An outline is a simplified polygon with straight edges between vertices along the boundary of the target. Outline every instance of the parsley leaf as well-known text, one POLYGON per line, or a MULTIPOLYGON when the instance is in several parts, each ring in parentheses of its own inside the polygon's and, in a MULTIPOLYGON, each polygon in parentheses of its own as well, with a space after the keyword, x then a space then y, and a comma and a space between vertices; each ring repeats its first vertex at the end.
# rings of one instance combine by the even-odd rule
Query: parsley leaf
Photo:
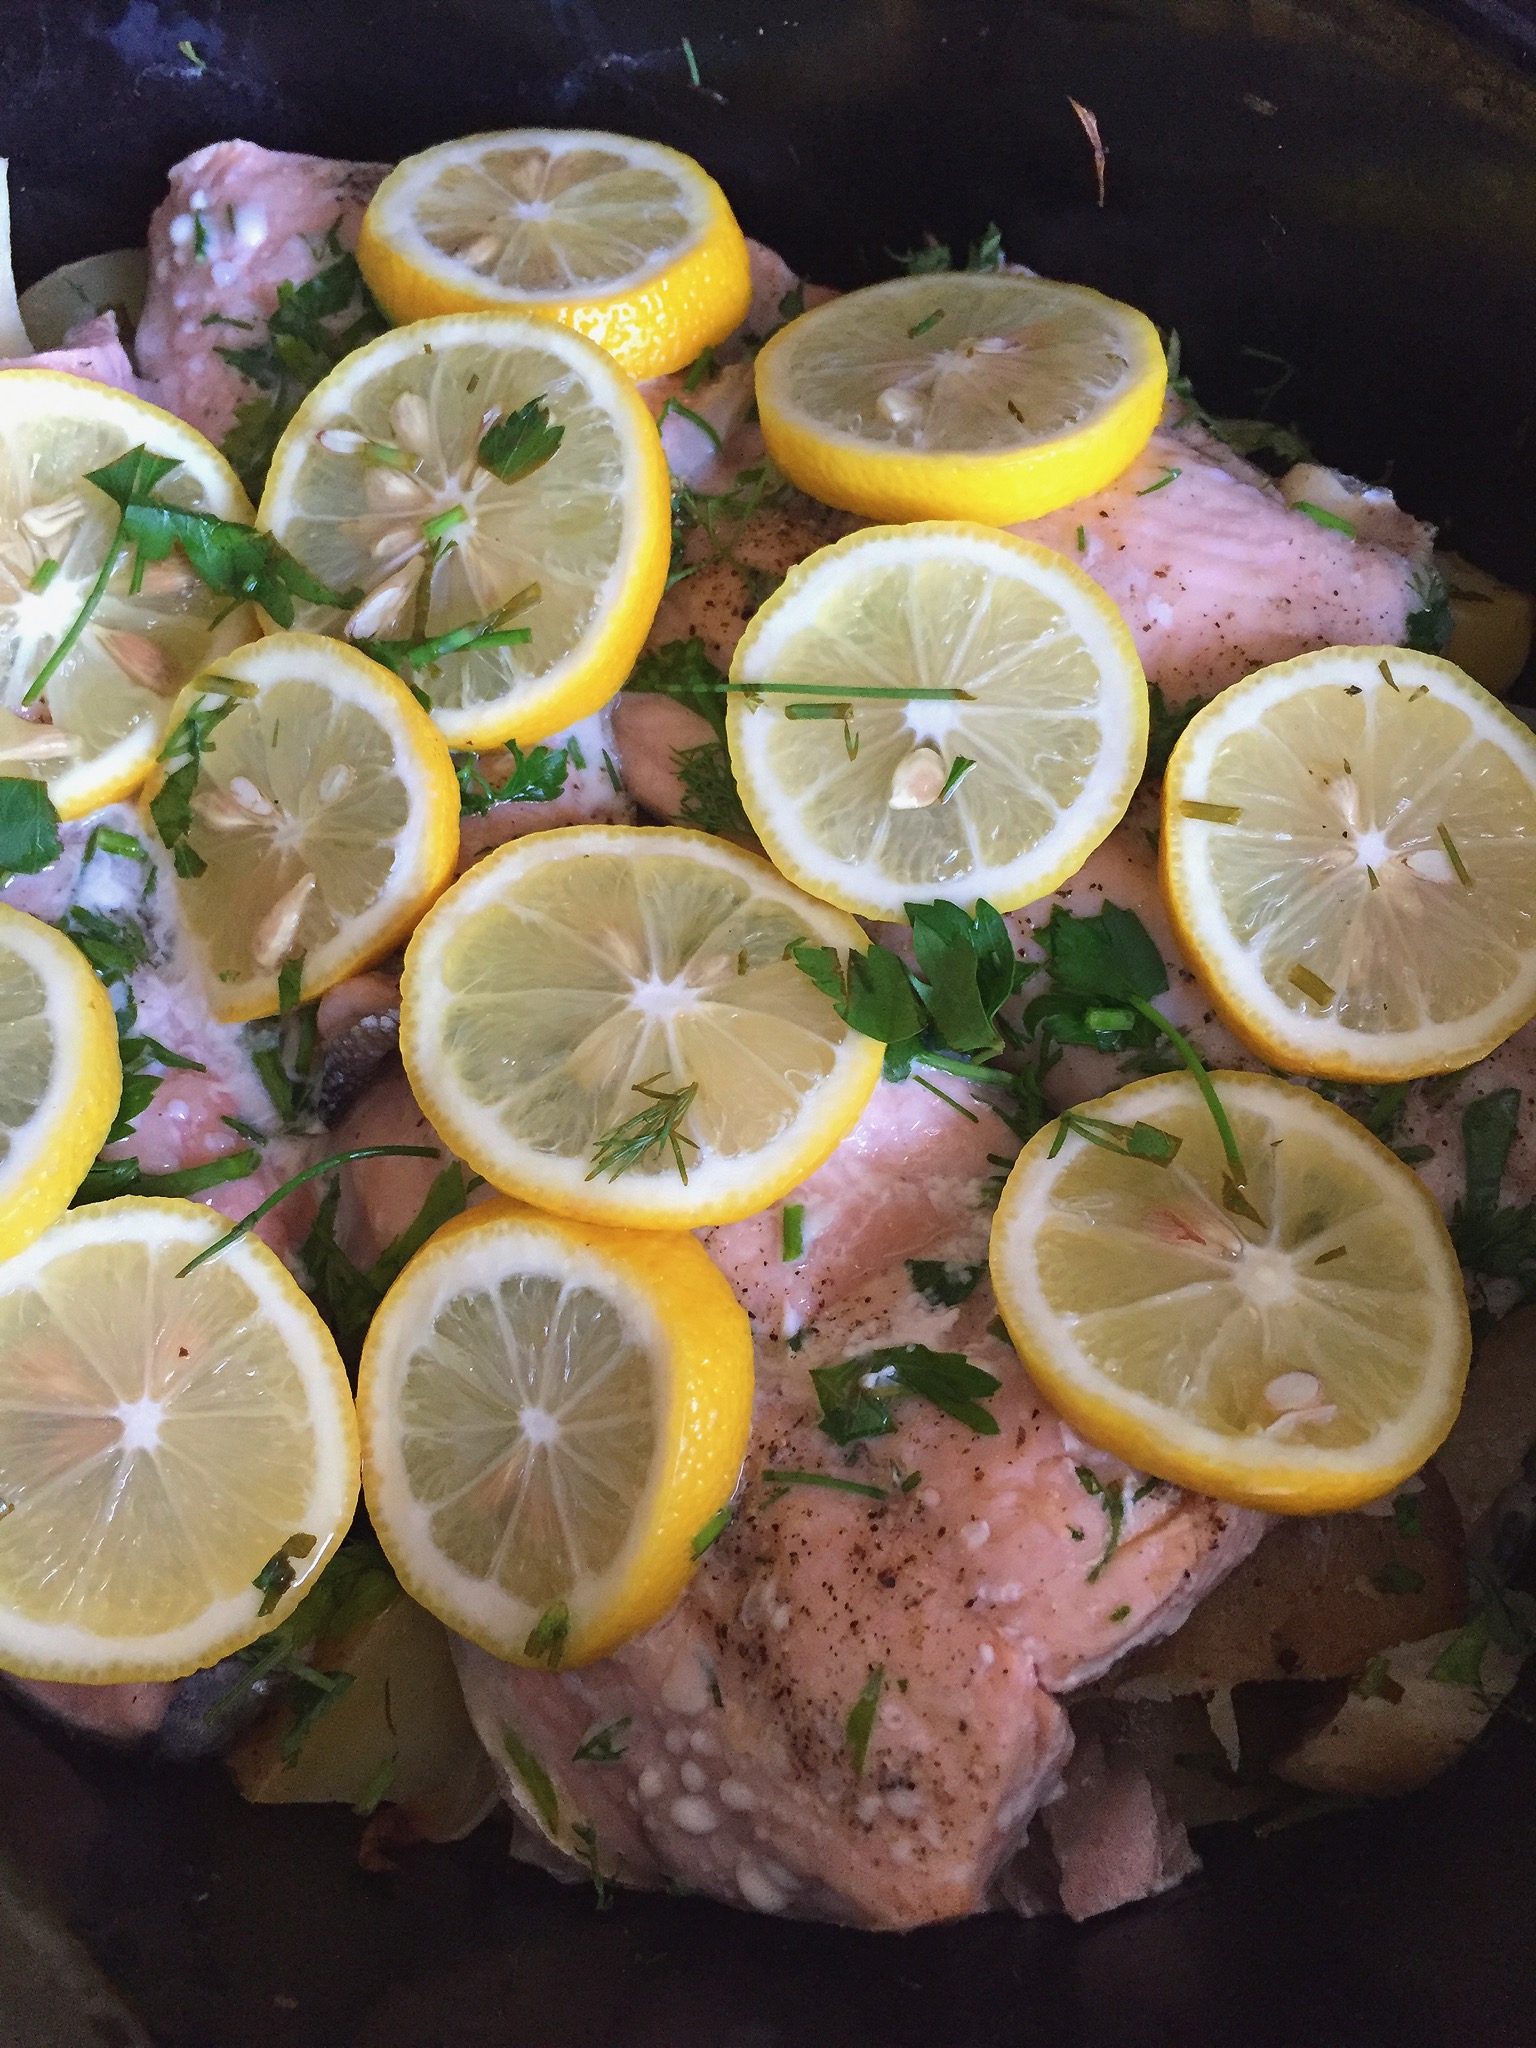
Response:
POLYGON ((1211 699, 1206 696, 1195 695, 1171 705, 1166 702, 1161 688, 1155 681, 1148 684, 1149 694, 1149 734, 1146 761, 1143 773, 1145 779, 1159 781, 1164 777, 1172 750, 1190 721, 1211 699))
POLYGON ((479 439, 477 461, 506 485, 529 476, 551 460, 564 439, 565 425, 552 423, 542 393, 491 426, 479 439))
POLYGON ((369 1325, 385 1293, 413 1255, 442 1224, 463 1211, 466 1200, 464 1177, 458 1162, 452 1161, 434 1178, 416 1216, 366 1270, 357 1266, 337 1241, 334 1228, 341 1190, 339 1174, 331 1179, 299 1254, 315 1304, 330 1329, 346 1364, 355 1367, 369 1325))
POLYGON ((820 1427, 833 1442, 843 1445, 861 1438, 891 1433, 896 1426, 888 1401, 900 1392, 920 1396, 979 1435, 998 1435, 999 1423, 980 1403, 1000 1389, 1001 1381, 974 1365, 961 1353, 938 1353, 919 1343, 880 1348, 810 1373, 822 1412, 820 1427), (889 1372, 890 1378, 879 1390, 866 1386, 865 1380, 889 1372))
POLYGON ((569 765, 568 746, 553 749, 538 743, 526 755, 514 740, 505 745, 513 764, 510 774, 499 784, 492 784, 485 776, 479 758, 473 754, 455 755, 454 763, 461 794, 461 815, 482 816, 495 804, 512 801, 552 802, 563 793, 569 765))
POLYGON ((7 873, 32 873, 41 871, 59 857, 62 849, 58 831, 58 818, 45 783, 28 778, 0 776, 0 879, 7 873))
POLYGON ((621 1744, 620 1739, 631 1724, 632 1717, 626 1715, 614 1722, 600 1728, 588 1735, 573 1753, 573 1762, 610 1763, 620 1760, 627 1750, 627 1745, 621 1744))
POLYGON ((265 394, 241 405, 221 448, 253 500, 258 498, 276 443, 302 398, 350 352, 387 331, 389 323, 368 290, 353 256, 342 250, 334 225, 323 248, 333 260, 301 286, 286 280, 278 285, 278 302, 269 320, 266 341, 251 347, 215 349, 222 358, 265 394))
POLYGON ((1432 567, 1416 570, 1410 586, 1419 601, 1417 607, 1406 616, 1405 639, 1408 648, 1433 654, 1443 654, 1448 646, 1454 627, 1449 591, 1439 572, 1432 567))
POLYGON ((1499 1198, 1507 1160, 1517 1132, 1522 1103, 1521 1091, 1510 1087, 1485 1095, 1467 1106, 1462 1115, 1466 1191, 1454 1204, 1449 1228, 1461 1264, 1485 1276, 1519 1281, 1524 1298, 1536 1299, 1536 1201, 1518 1206, 1500 1204, 1499 1198))
POLYGON ((952 1307, 964 1302, 973 1292, 986 1270, 985 1264, 970 1265, 947 1261, 907 1260, 906 1265, 914 1290, 933 1307, 952 1307))
POLYGON ((194 818, 192 803, 204 752, 211 750, 213 732, 233 711, 248 687, 235 688, 212 678, 209 685, 193 698, 188 710, 169 735, 158 756, 169 772, 148 808, 163 846, 171 853, 176 872, 185 878, 197 878, 207 867, 188 839, 194 818))

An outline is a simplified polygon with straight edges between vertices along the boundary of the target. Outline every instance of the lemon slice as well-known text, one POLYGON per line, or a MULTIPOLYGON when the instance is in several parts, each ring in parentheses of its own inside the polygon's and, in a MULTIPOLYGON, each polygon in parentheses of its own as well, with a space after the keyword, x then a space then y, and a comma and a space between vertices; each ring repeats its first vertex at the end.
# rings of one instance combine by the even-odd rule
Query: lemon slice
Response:
POLYGON ((126 1198, 71 1211, 0 1270, 0 1501, 0 1667, 26 1676, 95 1683, 173 1678, 210 1664, 279 1624, 314 1580, 349 1524, 359 1487, 356 1424, 345 1371, 325 1326, 274 1253, 250 1235, 182 1279, 177 1274, 224 1231, 227 1220, 190 1202, 126 1198))
POLYGON ((557 1212, 640 1227, 689 1228, 753 1214, 815 1170, 857 1120, 879 1077, 883 1048, 848 1028, 785 951, 800 938, 845 950, 866 944, 857 925, 803 896, 760 860, 724 842, 684 829, 588 826, 532 835, 505 846, 468 871, 423 920, 407 951, 402 988, 401 1051, 417 1100, 442 1136, 492 1184, 557 1212), (658 1142, 646 1147, 637 1117, 651 1120, 658 1142))
POLYGON ((458 853, 460 794, 450 754, 440 734, 400 681, 353 649, 316 635, 280 632, 239 650, 183 695, 151 798, 151 824, 171 846, 184 925, 202 965, 214 1014, 228 1022, 269 1015, 280 1009, 280 975, 287 965, 292 1000, 314 997, 398 946, 451 877, 458 853))
POLYGON ((363 1355, 358 1392, 368 1511, 405 1589, 449 1626, 515 1664, 579 1665, 598 1659, 660 1619, 680 1594, 693 1566, 693 1540, 733 1495, 746 1447, 754 1386, 751 1328, 728 1283, 696 1241, 682 1233, 631 1232, 551 1217, 498 1200, 477 1207, 442 1228, 406 1268, 377 1313, 363 1355))
POLYGON ((955 518, 1003 525, 1034 518, 1094 492, 1123 471, 1147 442, 1160 416, 1168 371, 1156 329, 1141 312, 1085 287, 1013 274, 951 272, 900 278, 843 295, 797 318, 773 337, 756 358, 756 393, 767 453, 796 485, 822 502, 881 520, 955 518))
POLYGON ((679 370, 742 323, 752 299, 746 241, 718 184, 691 158, 650 141, 584 130, 525 129, 467 137, 409 157, 387 176, 366 210, 358 240, 358 262, 374 294, 396 322, 455 312, 513 310, 557 321, 599 343, 637 380, 679 370))
POLYGON ((118 518, 117 505, 84 477, 140 445, 181 464, 157 488, 164 503, 249 522, 252 510, 233 471, 210 443, 179 419, 121 392, 55 371, 0 370, 0 774, 45 780, 60 817, 73 819, 134 792, 150 769, 176 693, 210 659, 255 632, 255 614, 245 605, 218 624, 229 603, 198 580, 178 553, 145 567, 141 589, 134 595, 132 551, 126 550, 88 624, 23 718, 26 698, 86 601, 105 561, 118 518))
POLYGON ((1031 543, 975 525, 928 523, 859 531, 798 564, 747 627, 731 664, 732 681, 776 686, 759 700, 733 693, 727 719, 732 762, 747 815, 775 864, 802 888, 848 911, 875 918, 900 917, 908 900, 989 901, 1002 910, 1040 898, 1074 873, 1123 816, 1145 762, 1148 710, 1146 682, 1129 632, 1111 600, 1065 558, 1031 543), (805 685, 804 699, 785 692, 784 685, 805 685))
POLYGON ((351 615, 310 607, 300 622, 357 637, 422 643, 474 623, 490 624, 513 599, 523 600, 510 631, 529 635, 525 643, 450 650, 411 673, 446 737, 459 748, 532 743, 596 710, 624 683, 664 591, 670 551, 670 486, 658 431, 631 383, 598 347, 545 321, 502 313, 460 315, 399 328, 349 356, 301 405, 275 451, 257 521, 333 589, 366 593, 351 615), (562 434, 552 457, 507 483, 477 461, 484 434, 538 400, 562 434))
POLYGON ((1182 1141, 1170 1165, 1121 1154, 1072 1131, 1053 1158, 1061 1127, 1052 1123, 1026 1145, 1008 1178, 992 1228, 990 1264, 1002 1317, 1032 1376, 1070 1424, 1091 1441, 1162 1478, 1244 1505, 1302 1515, 1346 1509, 1380 1497, 1438 1448, 1457 1414, 1470 1353, 1469 1319, 1456 1256, 1436 1205, 1418 1177, 1356 1122, 1312 1092, 1265 1076, 1221 1072, 1214 1077, 1248 1173, 1235 1198, 1215 1124, 1191 1077, 1180 1073, 1131 1084, 1074 1112, 1130 1129, 1141 1123, 1182 1141))
POLYGON ((1493 697, 1445 660, 1397 648, 1338 648, 1274 666, 1223 692, 1193 720, 1174 751, 1164 783, 1162 845, 1164 889, 1181 944, 1231 1030, 1272 1065, 1307 1073, 1378 1082, 1458 1069, 1483 1058, 1536 1012, 1536 738, 1493 697))
POLYGON ((22 1250, 65 1209, 115 1122, 122 1078, 113 1008, 101 983, 75 945, 47 924, 0 904, 0 1260, 22 1250))

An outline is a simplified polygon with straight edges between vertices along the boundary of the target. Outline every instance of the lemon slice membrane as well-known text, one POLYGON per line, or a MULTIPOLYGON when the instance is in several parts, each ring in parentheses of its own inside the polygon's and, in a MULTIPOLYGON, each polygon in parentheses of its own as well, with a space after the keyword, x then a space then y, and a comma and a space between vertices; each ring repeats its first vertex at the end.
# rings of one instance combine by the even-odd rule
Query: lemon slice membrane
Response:
MULTIPOLYGON (((177 706, 178 720, 212 709, 219 718, 204 740, 175 882, 182 917, 203 970, 214 1014, 227 1022, 273 1014, 279 1009, 279 972, 287 961, 301 959, 300 992, 307 999, 372 962, 403 940, 452 875, 458 849, 459 791, 448 749, 430 721, 396 677, 352 649, 317 635, 279 632, 236 652, 205 683, 191 687, 177 706), (250 692, 232 698, 225 682, 250 692)), ((180 750, 164 767, 173 774, 184 758, 180 750)))
POLYGON ((794 484, 826 503, 878 519, 969 518, 1003 526, 1039 516, 1100 489, 1128 466, 1158 423, 1166 384, 1166 361, 1155 327, 1140 311, 1081 286, 1016 274, 950 272, 894 279, 843 295, 798 317, 770 340, 756 359, 756 388, 767 452, 794 484))
POLYGON ((1455 1420, 1470 1354, 1470 1327, 1457 1259, 1438 1209, 1418 1177, 1356 1122, 1312 1092, 1262 1075, 1224 1073, 1214 1076, 1248 1172, 1242 1196, 1262 1221, 1235 1212, 1223 1188, 1227 1167, 1215 1125, 1191 1077, 1178 1074, 1135 1083, 1079 1108, 1080 1116, 1151 1125, 1182 1140, 1167 1168, 1108 1150, 1072 1133, 1051 1158, 1059 1130, 1051 1124, 1025 1146, 1003 1191, 991 1237, 991 1268, 1003 1319, 1033 1378, 1074 1429, 1141 1469, 1222 1499, 1285 1513, 1329 1513, 1379 1498, 1432 1454, 1455 1420))
POLYGON ((581 827, 529 836, 502 848, 465 874, 424 919, 407 950, 402 992, 401 1050, 415 1095, 441 1135, 494 1185, 558 1212, 652 1228, 687 1228, 753 1214, 815 1169, 857 1119, 877 1081, 883 1048, 847 1028, 785 950, 801 938, 845 950, 865 943, 857 925, 808 899, 757 858, 721 841, 678 828, 581 827), (675 1125, 686 1181, 669 1142, 660 1143, 613 1178, 595 1168, 603 1137, 657 1106, 642 1084, 667 1096, 694 1089, 675 1125))
POLYGON ((300 624, 357 638, 418 642, 494 616, 536 585, 536 598, 514 619, 528 643, 451 651, 411 672, 453 746, 528 745, 598 709, 623 683, 644 640, 664 588, 670 549, 670 486, 657 429, 629 380, 598 347, 550 323, 511 313, 455 315, 394 330, 350 355, 304 401, 277 445, 258 521, 330 588, 365 593, 352 613, 300 606, 300 624), (508 484, 478 463, 476 454, 486 429, 539 399, 564 435, 550 460, 508 484))
POLYGON ((386 177, 367 209, 358 243, 358 261, 375 295, 397 320, 502 307, 542 315, 588 335, 638 379, 680 369, 739 325, 750 304, 749 258, 744 237, 719 186, 690 158, 654 142, 594 131, 527 129, 461 138, 408 158, 386 177))
POLYGON ((727 720, 732 761, 746 812, 771 859, 800 887, 846 910, 875 918, 900 917, 908 900, 989 901, 1002 910, 1035 900, 1071 876, 1122 817, 1144 764, 1148 716, 1146 683, 1129 633, 1110 600, 1064 557, 1011 536, 970 524, 926 523, 860 531, 797 564, 748 626, 732 661, 732 681, 806 685, 808 704, 836 705, 838 689, 934 689, 965 693, 948 700, 847 697, 848 718, 806 717, 787 695, 732 696, 727 720), (900 802, 917 775, 928 777, 922 804, 900 802))
POLYGON ((1536 736, 1450 662, 1399 648, 1328 649, 1260 671, 1198 713, 1174 750, 1165 782, 1161 846, 1165 892, 1181 941, 1230 1028, 1267 1060, 1288 1070, 1378 1082, 1458 1069, 1484 1057, 1536 1012, 1536 736))
POLYGON ((193 1203, 125 1198, 72 1211, 0 1270, 0 1500, 0 1667, 28 1676, 97 1683, 177 1677, 210 1664, 280 1623, 323 1568, 352 1517, 358 1482, 356 1424, 344 1369, 327 1330, 274 1253, 250 1236, 182 1279, 178 1271, 219 1237, 226 1220, 193 1203), (264 1615, 256 1577, 286 1548, 293 1580, 264 1615))
POLYGON ((496 1201, 477 1207, 439 1232, 398 1281, 376 1317, 363 1357, 359 1393, 370 1515, 403 1585, 450 1626, 512 1663, 574 1665, 595 1660, 663 1616, 692 1570, 692 1538, 733 1493, 745 1449, 753 1394, 751 1329, 726 1280, 692 1237, 606 1230, 496 1201))
POLYGON ((141 444, 181 464, 157 488, 165 503, 248 523, 252 511, 233 471, 208 441, 179 419, 122 392, 56 371, 0 370, 0 773, 44 779, 60 817, 75 818, 132 793, 149 771, 176 693, 191 674, 256 631, 249 605, 229 614, 228 600, 200 582, 179 554, 145 566, 141 589, 134 593, 131 550, 124 555, 81 636, 23 719, 28 691, 77 616, 98 576, 118 521, 118 508, 84 477, 141 444))
POLYGON ((102 984, 74 944, 50 926, 8 906, 0 905, 0 1261, 23 1249, 65 1209, 106 1138, 116 1116, 122 1081, 114 1010, 102 984))

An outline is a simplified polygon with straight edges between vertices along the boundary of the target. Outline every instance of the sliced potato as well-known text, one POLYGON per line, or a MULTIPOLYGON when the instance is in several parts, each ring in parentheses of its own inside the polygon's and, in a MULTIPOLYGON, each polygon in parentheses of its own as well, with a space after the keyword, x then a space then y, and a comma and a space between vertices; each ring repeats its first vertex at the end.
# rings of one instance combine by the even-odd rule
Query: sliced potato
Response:
POLYGON ((383 1802, 398 1807, 410 1838, 433 1841, 453 1841, 472 1830, 496 1802, 496 1786, 489 1762, 467 1716, 443 1626, 402 1592, 381 1613, 341 1642, 319 1642, 312 1655, 318 1669, 351 1673, 353 1682, 334 1706, 315 1723, 291 1764, 284 1761, 283 1746, 294 1720, 286 1704, 267 1714, 231 1751, 227 1759, 242 1795, 256 1803, 343 1803, 366 1812, 383 1802))
POLYGON ((1401 1534, 1396 1515, 1349 1514, 1279 1520, 1249 1558, 1204 1600, 1181 1630, 1127 1658, 1111 1680, 1117 1698, 1216 1690, 1255 1680, 1346 1678, 1360 1672, 1372 1657, 1394 1644, 1460 1624, 1465 1612, 1465 1550, 1460 1517, 1446 1483, 1429 1467, 1421 1490, 1408 1496, 1421 1534, 1401 1534))

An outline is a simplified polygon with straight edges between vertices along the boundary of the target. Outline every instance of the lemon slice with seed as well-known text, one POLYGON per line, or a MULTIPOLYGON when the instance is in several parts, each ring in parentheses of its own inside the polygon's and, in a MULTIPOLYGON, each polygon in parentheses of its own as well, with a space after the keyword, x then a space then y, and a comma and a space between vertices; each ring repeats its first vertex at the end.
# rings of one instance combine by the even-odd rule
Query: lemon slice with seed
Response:
POLYGON ((624 683, 649 629, 665 585, 670 549, 670 488, 659 434, 633 386, 601 348, 552 324, 510 312, 427 320, 394 331, 350 355, 300 406, 275 452, 257 520, 331 589, 365 593, 352 614, 302 607, 300 623, 356 637, 422 645, 473 624, 493 630, 516 599, 515 642, 449 649, 413 667, 410 677, 453 746, 482 749, 513 739, 526 746, 596 710, 624 683), (549 458, 508 483, 478 460, 486 432, 541 403, 561 437, 549 458))
POLYGON ((687 1228, 753 1214, 815 1169, 857 1120, 879 1077, 882 1047, 848 1028, 785 951, 800 938, 846 950, 866 943, 854 923, 803 896, 759 859, 715 838, 677 828, 578 827, 528 836, 504 847, 467 872, 422 921, 407 951, 402 987, 401 1050, 416 1098, 442 1136, 492 1184, 558 1212, 642 1227, 687 1228))
POLYGON ((1450 662, 1399 648, 1337 648, 1274 666, 1223 692, 1192 721, 1173 753, 1164 786, 1161 847, 1165 893, 1182 946, 1232 1031, 1272 1064, 1299 1072, 1382 1082, 1461 1068, 1487 1055, 1536 1012, 1536 736, 1450 662))
POLYGON ((60 817, 73 819, 134 792, 149 772, 176 693, 193 673, 256 631, 255 613, 246 605, 224 618, 230 604, 199 581, 178 553, 146 566, 136 594, 131 549, 125 551, 87 625, 31 705, 26 700, 91 593, 105 561, 118 520, 118 506, 84 477, 141 445, 180 464, 157 488, 164 503, 248 523, 252 510, 233 471, 210 443, 179 419, 124 393, 56 371, 0 370, 0 775, 44 779, 60 817))
POLYGON ((171 1678, 202 1668, 280 1623, 319 1573, 350 1521, 358 1491, 357 1428, 345 1372, 325 1326, 274 1253, 250 1235, 182 1279, 179 1271, 218 1239, 226 1220, 193 1203, 125 1198, 72 1211, 0 1270, 0 1501, 0 1667, 26 1676, 95 1683, 171 1678))
POLYGON ((77 948, 49 925, 0 904, 0 1261, 23 1249, 67 1207, 116 1118, 122 1078, 113 1008, 103 986, 77 948))
POLYGON ((1156 329, 1140 311, 1084 287, 1019 275, 954 272, 899 278, 841 296, 791 322, 764 347, 755 363, 757 400, 767 452, 795 484, 823 502, 878 519, 963 518, 1004 525, 1039 516, 1096 491, 1123 471, 1147 442, 1162 410, 1167 365, 1156 329))
POLYGON ((635 378, 649 378, 681 368, 742 323, 751 300, 747 245, 721 188, 693 159, 655 143, 597 131, 527 129, 472 136, 409 157, 384 180, 365 213, 356 254, 370 289, 397 322, 460 311, 514 310, 558 321, 599 343, 635 378))
POLYGON ((1076 1430, 1141 1469, 1224 1500, 1303 1515, 1351 1508, 1379 1497, 1422 1464, 1444 1439, 1458 1410, 1470 1352, 1470 1327, 1457 1259, 1438 1209, 1420 1179, 1355 1121, 1310 1091, 1260 1075, 1223 1073, 1214 1077, 1246 1167, 1245 1214, 1235 1210, 1217 1129, 1191 1077, 1180 1074, 1134 1083, 1076 1111, 1127 1128, 1144 1123, 1181 1141, 1171 1165, 1123 1155, 1072 1131, 1052 1158, 1060 1128, 1053 1123, 1028 1143, 1009 1176, 992 1228, 990 1264, 1002 1317, 1033 1378, 1076 1430))
POLYGON ((446 742, 403 685, 375 662, 322 636, 281 632, 241 649, 184 694, 151 795, 150 826, 171 842, 183 923, 203 967, 214 1014, 231 1022, 278 1011, 286 966, 294 1000, 312 998, 397 946, 452 876, 458 850, 459 790, 446 742))
POLYGON ((727 719, 732 762, 747 815, 776 865, 804 889, 851 912, 877 918, 900 917, 909 900, 990 901, 1001 910, 1038 899, 1075 872, 1124 814, 1145 760, 1148 710, 1145 680, 1129 632, 1112 602, 1065 557, 979 525, 925 523, 860 531, 799 563, 747 627, 731 664, 732 682, 766 686, 762 698, 733 693, 727 719))
POLYGON ((444 1227, 406 1269, 377 1312, 364 1352, 358 1389, 368 1507, 378 1536, 407 1591, 451 1627, 515 1664, 578 1665, 601 1657, 660 1619, 680 1594, 694 1563, 694 1540, 733 1494, 746 1446, 754 1381, 748 1318, 702 1247, 686 1234, 624 1231, 550 1217, 503 1200, 477 1207, 444 1227))

